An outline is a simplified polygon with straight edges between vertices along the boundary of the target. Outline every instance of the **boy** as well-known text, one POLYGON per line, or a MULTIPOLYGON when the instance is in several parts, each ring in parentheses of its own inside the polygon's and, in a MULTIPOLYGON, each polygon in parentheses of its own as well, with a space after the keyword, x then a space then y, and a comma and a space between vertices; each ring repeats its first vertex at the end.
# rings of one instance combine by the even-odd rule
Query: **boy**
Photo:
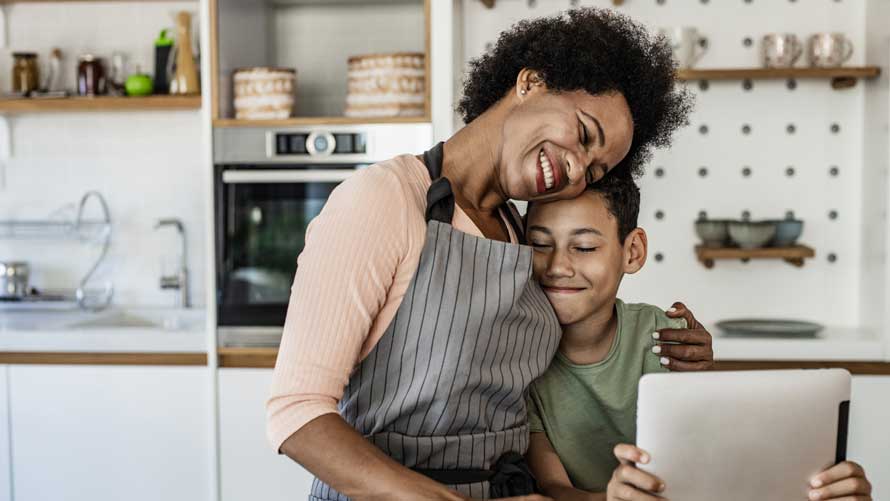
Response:
MULTIPOLYGON (((660 500, 649 493, 663 490, 661 480, 632 466, 634 462, 649 462, 644 452, 630 445, 635 442, 637 386, 642 374, 667 371, 667 360, 653 333, 665 328, 685 328, 684 319, 672 319, 656 306, 624 303, 616 295, 624 274, 640 271, 647 258, 647 237, 644 230, 637 227, 640 199, 639 189, 631 178, 612 174, 595 183, 576 199, 529 205, 527 220, 527 237, 534 250, 534 273, 553 306, 564 332, 559 349, 549 369, 529 388, 528 407, 531 437, 527 460, 544 494, 559 500, 660 500)), ((860 466, 846 461, 814 477, 812 487, 821 496, 809 499, 838 499, 845 495, 863 495, 843 499, 869 499, 870 486, 860 466)), ((701 350, 701 360, 711 359, 710 347, 688 347, 701 350)))
MULTIPOLYGON (((572 481, 566 487, 604 493, 618 463, 612 450, 618 443, 634 443, 637 385, 642 374, 667 371, 657 353, 659 349, 652 336, 659 328, 686 328, 684 319, 672 319, 654 305, 626 304, 616 297, 623 274, 639 272, 647 259, 647 237, 644 230, 636 227, 639 208, 639 191, 632 179, 609 174, 574 200, 531 205, 528 210, 527 237, 534 250, 534 272, 555 310, 563 329, 560 349, 547 372, 531 385, 529 392, 529 424, 532 435, 528 460, 543 488, 553 476, 572 481)), ((548 495, 556 495, 557 491, 546 489, 548 495)))

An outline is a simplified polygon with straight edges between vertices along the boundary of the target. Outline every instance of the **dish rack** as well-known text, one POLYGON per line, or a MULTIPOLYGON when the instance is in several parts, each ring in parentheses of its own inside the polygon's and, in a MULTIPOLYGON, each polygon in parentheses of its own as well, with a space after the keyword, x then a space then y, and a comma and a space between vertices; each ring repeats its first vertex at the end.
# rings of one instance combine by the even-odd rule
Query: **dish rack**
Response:
POLYGON ((113 292, 113 284, 107 281, 100 290, 87 288, 92 277, 107 255, 111 241, 112 229, 110 212, 105 198, 97 191, 87 191, 80 200, 74 219, 0 221, 0 239, 38 239, 73 239, 87 243, 97 243, 101 245, 100 253, 75 289, 45 290, 38 293, 31 293, 9 302, 16 305, 33 306, 37 304, 76 307, 89 311, 97 311, 107 308, 111 303, 113 292), (89 200, 95 200, 101 212, 101 219, 87 219, 83 216, 89 200))

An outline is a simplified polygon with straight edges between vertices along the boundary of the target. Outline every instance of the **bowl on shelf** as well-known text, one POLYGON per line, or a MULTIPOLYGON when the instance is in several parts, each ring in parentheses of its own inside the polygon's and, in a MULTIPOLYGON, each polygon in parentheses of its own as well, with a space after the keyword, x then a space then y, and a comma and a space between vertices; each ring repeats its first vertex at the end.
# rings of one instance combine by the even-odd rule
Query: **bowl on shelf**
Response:
POLYGON ((739 221, 730 221, 728 225, 728 232, 733 242, 743 249, 754 249, 763 247, 771 241, 775 236, 777 227, 775 221, 761 221, 757 222, 739 221))
POLYGON ((780 220, 772 221, 776 226, 776 233, 771 243, 772 247, 790 247, 795 245, 803 230, 803 221, 795 219, 780 220))
POLYGON ((726 245, 728 238, 728 220, 713 220, 701 219, 695 222, 695 230, 697 235, 702 241, 702 246, 710 248, 720 248, 726 245))

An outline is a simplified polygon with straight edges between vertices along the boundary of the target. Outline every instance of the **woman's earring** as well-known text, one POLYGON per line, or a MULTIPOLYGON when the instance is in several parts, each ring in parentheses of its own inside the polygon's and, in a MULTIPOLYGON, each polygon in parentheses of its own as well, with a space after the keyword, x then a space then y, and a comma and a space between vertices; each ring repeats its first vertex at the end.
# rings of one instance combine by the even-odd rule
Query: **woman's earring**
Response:
POLYGON ((527 91, 525 89, 521 89, 520 92, 521 95, 525 95, 527 91))

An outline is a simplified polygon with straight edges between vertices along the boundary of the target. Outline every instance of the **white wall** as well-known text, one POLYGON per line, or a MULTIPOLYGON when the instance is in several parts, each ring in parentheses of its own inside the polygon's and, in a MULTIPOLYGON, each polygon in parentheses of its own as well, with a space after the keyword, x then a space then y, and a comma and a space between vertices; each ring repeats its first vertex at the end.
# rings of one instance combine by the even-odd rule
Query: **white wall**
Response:
MULTIPOLYGON (((204 241, 204 198, 210 190, 203 181, 200 111, 83 113, 9 116, 12 139, 12 158, 0 167, 0 213, 0 219, 41 219, 65 204, 75 204, 86 190, 99 189, 108 200, 114 224, 113 248, 97 279, 112 279, 118 303, 149 305, 172 305, 177 293, 158 289, 162 259, 169 259, 171 272, 178 256, 178 244, 171 229, 153 232, 153 224, 158 218, 175 217, 182 219, 188 232, 193 303, 203 304, 205 270, 202 252, 204 241)), ((125 52, 146 71, 153 72, 153 42, 162 27, 173 27, 173 14, 182 8, 197 14, 198 4, 190 2, 75 2, 67 3, 25 3, 8 5, 9 47, 0 51, 0 90, 10 89, 11 51, 36 51, 45 65, 52 47, 60 46, 65 56, 64 83, 73 89, 77 55, 88 51, 108 58, 114 49, 125 52)), ((32 282, 39 287, 74 287, 99 249, 68 242, 25 242, 0 240, 0 259, 24 259, 32 263, 32 282)))
MULTIPOLYGON (((862 264, 864 214, 862 204, 865 87, 861 82, 853 89, 833 92, 827 80, 798 81, 793 92, 781 81, 755 81, 752 91, 744 91, 740 81, 712 82, 705 92, 694 81, 688 87, 698 98, 690 126, 680 131, 671 150, 657 152, 640 183, 642 191, 641 224, 649 234, 650 258, 643 272, 626 278, 620 294, 627 299, 668 306, 675 300, 684 300, 703 322, 711 322, 730 317, 758 316, 802 318, 842 327, 861 327, 861 283, 867 271, 862 264), (802 242, 815 248, 817 255, 800 270, 780 261, 749 262, 719 261, 711 271, 698 264, 692 247, 697 243, 693 223, 702 209, 712 218, 739 218, 746 209, 754 220, 783 218, 789 209, 806 222, 802 242), (741 133, 742 124, 750 124, 753 132, 747 136, 741 133), (832 164, 840 167, 839 177, 828 175, 832 164), (750 178, 741 176, 745 165, 753 169, 750 178), (830 133, 832 123, 840 124, 840 134, 830 133), (788 165, 795 168, 794 178, 784 174, 788 165), (797 126, 794 135, 786 133, 788 123, 797 126), (665 176, 656 178, 655 168, 664 167, 665 176), (702 165, 709 170, 706 178, 697 174, 702 165), (827 217, 831 210, 838 210, 838 220, 827 217), (826 258, 831 252, 839 258, 832 264, 826 258), (702 124, 708 127, 707 135, 699 132, 702 124), (664 212, 661 220, 655 218, 656 211, 664 212)), ((793 32, 804 40, 814 32, 837 31, 850 35, 856 49, 849 65, 865 64, 866 12, 864 0, 805 2, 705 2, 691 1, 631 1, 616 9, 650 27, 695 26, 709 38, 709 49, 698 68, 759 67, 760 38, 771 31, 793 32), (751 37, 754 43, 746 48, 743 38, 751 37)), ((499 0, 494 9, 487 9, 477 0, 463 0, 465 58, 480 54, 499 32, 519 19, 554 14, 570 6, 566 0, 499 0)), ((577 5, 614 8, 610 0, 580 0, 577 5)))
MULTIPOLYGON (((864 232, 863 265, 873 269, 873 273, 866 274, 863 285, 863 318, 866 324, 877 326, 883 325, 890 319, 887 300, 890 283, 887 264, 888 241, 887 220, 890 162, 890 73, 890 21, 890 3, 885 0, 867 0, 867 33, 868 37, 866 57, 868 64, 878 65, 885 69, 880 78, 870 82, 866 87, 866 95, 865 132, 864 136, 865 168, 863 187, 863 211, 868 221, 876 221, 864 232)), ((885 336, 885 357, 890 357, 890 336, 885 336)))

